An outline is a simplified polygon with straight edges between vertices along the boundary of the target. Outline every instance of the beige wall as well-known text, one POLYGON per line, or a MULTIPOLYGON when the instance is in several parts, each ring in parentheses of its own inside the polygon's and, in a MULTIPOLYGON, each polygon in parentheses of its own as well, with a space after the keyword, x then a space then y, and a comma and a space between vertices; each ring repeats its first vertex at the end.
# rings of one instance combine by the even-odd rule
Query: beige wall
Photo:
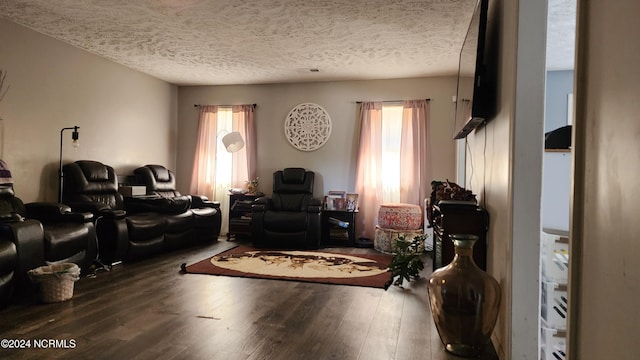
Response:
POLYGON ((1 131, 0 156, 10 165, 17 195, 24 201, 53 201, 57 198, 60 128, 80 125, 80 149, 71 149, 71 131, 64 132, 64 162, 85 159, 101 161, 114 167, 119 174, 130 173, 135 167, 149 163, 160 163, 173 167, 175 163, 177 120, 177 88, 162 81, 119 65, 0 18, 0 68, 8 72, 6 80, 10 88, 0 105, 1 131))
POLYGON ((578 53, 576 65, 575 178, 574 182, 575 190, 570 256, 571 263, 570 318, 571 359, 638 359, 636 348, 640 332, 640 260, 640 223, 637 218, 640 211, 640 196, 638 189, 640 142, 637 138, 640 134, 640 103, 637 98, 640 91, 640 73, 631 70, 636 68, 640 60, 640 49, 637 39, 631 35, 640 32, 640 24, 636 18, 640 11, 640 3, 635 0, 625 0, 606 2, 579 0, 578 5, 578 53))
POLYGON ((397 80, 327 82, 264 85, 211 86, 181 87, 179 93, 179 115, 178 160, 177 169, 178 187, 184 192, 189 189, 198 124, 199 111, 193 104, 257 104, 256 112, 258 151, 257 165, 261 191, 271 193, 273 172, 284 167, 301 166, 317 172, 316 195, 320 196, 331 190, 354 191, 356 158, 356 148, 358 132, 356 101, 412 99, 431 98, 431 135, 435 178, 453 180, 455 175, 455 150, 452 138, 452 97, 455 93, 455 77, 429 78, 397 80), (292 147, 285 138, 283 130, 285 117, 294 106, 305 102, 316 103, 326 109, 332 120, 332 133, 327 143, 321 148, 312 152, 303 152, 292 147))
POLYGON ((473 132, 467 137, 466 186, 479 196, 480 204, 489 211, 490 221, 488 235, 487 271, 495 277, 501 285, 502 291, 501 306, 498 319, 493 336, 493 343, 501 359, 508 359, 510 345, 511 319, 511 254, 512 250, 511 239, 512 216, 511 211, 511 143, 513 124, 513 113, 515 65, 514 53, 516 44, 514 15, 516 10, 506 5, 493 4, 491 15, 492 21, 500 21, 504 30, 501 34, 499 77, 497 88, 497 98, 496 115, 486 125, 473 132))
POLYGON ((499 62, 497 114, 486 126, 468 136, 469 144, 467 158, 467 183, 474 192, 480 195, 480 203, 489 211, 490 223, 488 235, 488 271, 502 284, 502 302, 498 322, 494 331, 493 341, 501 359, 538 359, 540 202, 541 185, 544 103, 546 5, 542 2, 532 2, 492 1, 491 19, 499 29, 499 62))

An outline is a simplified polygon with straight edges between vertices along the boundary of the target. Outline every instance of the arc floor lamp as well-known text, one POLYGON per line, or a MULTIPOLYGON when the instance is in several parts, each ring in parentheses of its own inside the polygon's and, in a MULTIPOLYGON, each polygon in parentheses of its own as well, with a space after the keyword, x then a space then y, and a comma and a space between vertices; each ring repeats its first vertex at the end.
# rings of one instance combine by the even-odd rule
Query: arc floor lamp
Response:
POLYGON ((243 139, 240 133, 236 131, 232 132, 229 132, 221 139, 227 151, 232 153, 241 150, 245 144, 243 139))
POLYGON ((58 198, 58 202, 62 203, 63 189, 63 179, 62 162, 63 156, 62 158, 63 152, 63 134, 65 130, 73 130, 72 135, 72 145, 75 149, 79 147, 79 131, 78 133, 79 126, 75 126, 71 127, 66 127, 61 129, 60 134, 60 148, 59 171, 59 185, 58 198))

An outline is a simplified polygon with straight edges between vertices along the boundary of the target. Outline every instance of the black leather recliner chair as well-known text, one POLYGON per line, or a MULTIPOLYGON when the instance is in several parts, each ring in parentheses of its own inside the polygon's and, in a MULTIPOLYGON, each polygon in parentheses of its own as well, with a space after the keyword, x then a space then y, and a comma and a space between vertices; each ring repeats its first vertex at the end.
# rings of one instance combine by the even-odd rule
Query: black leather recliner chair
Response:
POLYGON ((82 160, 63 166, 64 181, 63 202, 80 211, 91 211, 96 217, 96 229, 98 237, 99 257, 105 264, 112 264, 119 261, 136 259, 157 253, 206 241, 215 241, 219 233, 204 231, 196 225, 194 212, 190 208, 188 197, 174 198, 153 197, 149 198, 124 198, 118 191, 118 181, 114 168, 96 161, 82 160))
POLYGON ((321 224, 321 200, 313 198, 314 172, 299 168, 287 168, 276 172, 273 176, 273 193, 271 198, 263 197, 256 199, 252 207, 252 234, 254 245, 261 247, 284 247, 307 248, 318 248, 320 244, 321 224))
POLYGON ((168 199, 188 197, 190 202, 190 207, 194 215, 195 227, 202 236, 214 236, 216 239, 220 233, 221 228, 222 214, 220 208, 220 203, 216 201, 210 201, 205 195, 183 195, 176 189, 175 180, 175 176, 172 171, 161 165, 145 165, 134 170, 134 174, 138 180, 139 183, 145 185, 147 195, 153 195, 168 199))
POLYGON ((87 270, 96 258, 96 235, 91 213, 79 213, 71 212, 71 208, 63 204, 41 202, 24 204, 21 199, 15 196, 12 183, 0 184, 0 302, 7 303, 15 287, 24 287, 28 285, 27 271, 43 265, 71 262, 77 264, 83 271, 87 270))

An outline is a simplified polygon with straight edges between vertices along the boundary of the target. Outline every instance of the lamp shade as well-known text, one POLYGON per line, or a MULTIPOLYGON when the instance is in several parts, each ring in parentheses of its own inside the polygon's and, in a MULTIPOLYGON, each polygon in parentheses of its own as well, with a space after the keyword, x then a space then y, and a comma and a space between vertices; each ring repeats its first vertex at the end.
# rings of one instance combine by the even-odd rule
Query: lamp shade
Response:
POLYGON ((245 144, 243 138, 239 132, 231 132, 222 137, 222 141, 225 147, 228 152, 236 152, 242 149, 245 144))

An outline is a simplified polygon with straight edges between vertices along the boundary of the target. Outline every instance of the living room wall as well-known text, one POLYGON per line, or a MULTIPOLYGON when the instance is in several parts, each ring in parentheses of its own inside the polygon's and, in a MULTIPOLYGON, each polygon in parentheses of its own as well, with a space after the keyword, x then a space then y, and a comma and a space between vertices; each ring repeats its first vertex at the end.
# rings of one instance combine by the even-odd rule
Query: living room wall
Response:
POLYGON ((71 148, 71 131, 64 131, 63 148, 64 163, 82 159, 95 160, 113 166, 119 175, 130 173, 134 168, 149 163, 161 163, 173 168, 175 161, 177 121, 177 87, 147 75, 133 70, 0 18, 0 67, 8 73, 4 84, 11 86, 0 104, 0 157, 6 161, 12 172, 16 193, 24 202, 41 201, 53 201, 57 199, 60 134, 62 127, 80 126, 80 148, 71 148))
POLYGON ((573 94, 574 74, 574 70, 557 70, 555 71, 548 71, 546 75, 545 94, 545 108, 544 131, 546 133, 557 129, 564 126, 568 125, 568 107, 573 104, 568 103, 569 94, 573 94))
POLYGON ((177 179, 178 189, 188 193, 197 135, 199 110, 194 104, 210 105, 257 104, 255 112, 257 127, 258 156, 257 164, 260 181, 259 190, 271 194, 273 172, 286 167, 299 166, 315 171, 317 176, 315 193, 320 196, 331 190, 354 191, 357 143, 358 139, 357 101, 377 101, 430 98, 430 134, 434 179, 455 179, 455 150, 452 138, 452 97, 455 93, 455 77, 435 77, 407 79, 363 81, 347 81, 258 85, 206 86, 180 87, 178 105, 179 113, 177 179), (326 109, 332 120, 332 133, 327 143, 321 148, 312 152, 299 151, 290 145, 284 135, 284 120, 290 110, 298 104, 306 102, 316 103, 326 109))
POLYGON ((636 191, 640 166, 637 157, 640 152, 640 124, 638 117, 640 106, 636 96, 640 91, 640 73, 634 71, 640 59, 640 50, 637 39, 628 35, 640 30, 640 24, 636 20, 640 5, 636 0, 606 2, 578 0, 575 112, 574 182, 573 213, 570 244, 569 327, 569 346, 568 359, 594 360, 599 359, 635 359, 640 329, 638 300, 640 296, 640 242, 638 238, 640 226, 637 215, 640 211, 640 194, 636 191))
POLYGON ((546 2, 506 1, 490 1, 490 21, 495 22, 498 29, 498 82, 496 115, 483 127, 467 137, 467 186, 480 196, 480 204, 488 210, 490 219, 488 235, 488 270, 502 285, 502 300, 499 317, 492 338, 500 359, 539 360, 539 261, 541 182, 544 120, 544 106, 546 2))

